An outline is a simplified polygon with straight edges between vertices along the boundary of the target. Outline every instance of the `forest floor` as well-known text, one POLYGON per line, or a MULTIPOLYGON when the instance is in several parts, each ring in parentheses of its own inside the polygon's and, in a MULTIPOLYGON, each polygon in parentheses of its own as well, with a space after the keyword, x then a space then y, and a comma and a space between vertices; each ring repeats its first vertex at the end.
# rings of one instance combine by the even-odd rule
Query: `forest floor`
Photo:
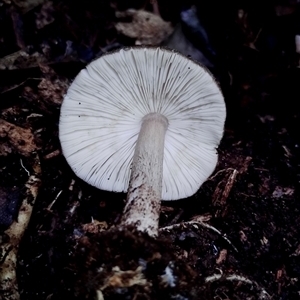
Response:
MULTIPOLYGON (((180 24, 184 36, 173 41, 172 47, 179 48, 188 40, 192 44, 191 56, 201 50, 204 64, 209 68, 221 85, 227 106, 227 119, 223 138, 219 148, 219 161, 215 171, 194 196, 177 201, 163 202, 160 223, 160 237, 172 253, 171 257, 186 267, 193 280, 186 282, 185 290, 193 290, 193 296, 172 294, 169 299, 287 299, 300 299, 300 204, 299 193, 300 171, 300 113, 299 109, 300 91, 300 44, 296 52, 295 35, 300 34, 300 7, 297 1, 244 1, 238 5, 235 1, 204 1, 192 7, 193 1, 180 1, 171 5, 166 1, 95 1, 0 0, 0 190, 1 261, 3 264, 10 240, 9 228, 18 221, 18 210, 30 192, 35 202, 27 230, 21 234, 16 269, 21 300, 60 299, 63 288, 70 289, 69 281, 65 278, 78 236, 87 235, 90 239, 89 243, 95 242, 90 224, 96 225, 92 229, 104 234, 120 220, 126 195, 97 190, 76 177, 62 156, 58 134, 60 105, 68 87, 80 70, 93 59, 108 51, 141 43, 170 45, 168 35, 180 24), (150 26, 139 12, 120 14, 130 8, 156 13, 150 26), (197 14, 185 18, 192 11, 197 14)), ((168 299, 159 294, 148 298, 130 287, 122 289, 122 296, 108 299, 168 299)), ((14 299, 8 297, 2 289, 0 299, 14 299)), ((156 250, 164 252, 160 245, 155 244, 156 250)), ((100 246, 106 247, 105 237, 100 246)))

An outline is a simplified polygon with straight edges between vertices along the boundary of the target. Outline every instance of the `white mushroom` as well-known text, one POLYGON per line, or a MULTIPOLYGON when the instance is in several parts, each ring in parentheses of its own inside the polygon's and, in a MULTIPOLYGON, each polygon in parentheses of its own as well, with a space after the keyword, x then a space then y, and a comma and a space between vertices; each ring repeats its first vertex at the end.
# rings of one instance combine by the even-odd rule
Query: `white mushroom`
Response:
POLYGON ((300 35, 295 35, 295 41, 296 49, 296 53, 300 54, 300 35))
POLYGON ((223 97, 218 86, 207 70, 195 62, 173 51, 161 48, 135 47, 104 55, 87 66, 76 78, 70 87, 62 104, 59 129, 59 135, 64 156, 78 177, 92 185, 104 190, 123 192, 128 191, 127 201, 122 222, 125 225, 134 224, 139 230, 146 231, 151 235, 157 235, 160 204, 160 200, 175 200, 193 195, 213 171, 217 162, 217 154, 216 149, 222 137, 226 112, 223 97))

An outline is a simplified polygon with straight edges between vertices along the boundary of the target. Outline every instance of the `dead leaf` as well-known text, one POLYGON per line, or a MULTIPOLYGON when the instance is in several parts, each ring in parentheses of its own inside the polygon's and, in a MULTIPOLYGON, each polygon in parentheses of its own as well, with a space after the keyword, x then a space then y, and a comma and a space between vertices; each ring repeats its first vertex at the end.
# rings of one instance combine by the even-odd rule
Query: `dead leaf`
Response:
POLYGON ((100 222, 101 221, 94 220, 94 221, 90 223, 85 224, 84 223, 82 227, 85 232, 92 233, 98 233, 104 231, 108 228, 108 224, 104 221, 100 222))
POLYGON ((28 86, 24 87, 23 93, 23 97, 35 105, 43 112, 51 115, 59 110, 65 94, 69 85, 69 81, 64 78, 60 78, 49 66, 44 64, 40 64, 39 66, 43 74, 43 77, 40 82, 38 86, 38 90, 28 86))
POLYGON ((118 267, 114 267, 112 270, 112 274, 111 275, 107 280, 106 284, 102 287, 101 286, 101 290, 103 290, 108 287, 130 287, 134 285, 146 285, 147 282, 142 272, 142 267, 139 267, 134 271, 131 270, 123 271, 118 267))
POLYGON ((15 4, 17 6, 21 9, 22 13, 24 14, 41 4, 47 1, 48 0, 16 0, 12 0, 15 4))
POLYGON ((220 253, 217 259, 216 260, 216 264, 220 264, 225 261, 226 261, 227 255, 227 249, 222 249, 220 252, 220 253))
POLYGON ((37 29, 41 29, 55 21, 54 14, 53 2, 51 1, 48 2, 45 2, 42 6, 40 10, 41 11, 36 14, 36 25, 37 29))
POLYGON ((162 18, 155 14, 142 10, 129 9, 123 12, 116 12, 116 18, 132 18, 132 22, 120 22, 115 25, 116 29, 121 33, 131 38, 136 38, 136 45, 158 45, 170 35, 173 31, 173 28, 170 22, 165 22, 162 18))
POLYGON ((6 121, 0 118, 0 154, 4 156, 11 152, 11 149, 27 157, 37 150, 39 150, 35 143, 34 137, 30 129, 22 128, 6 121))
POLYGON ((284 187, 276 186, 274 192, 273 190, 272 196, 275 198, 281 198, 283 196, 292 196, 294 193, 294 189, 286 187, 284 187))
POLYGON ((36 52, 30 55, 26 52, 22 50, 15 52, 4 57, 0 59, 0 69, 4 70, 25 69, 37 67, 40 63, 45 62, 46 62, 46 58, 41 54, 36 52))

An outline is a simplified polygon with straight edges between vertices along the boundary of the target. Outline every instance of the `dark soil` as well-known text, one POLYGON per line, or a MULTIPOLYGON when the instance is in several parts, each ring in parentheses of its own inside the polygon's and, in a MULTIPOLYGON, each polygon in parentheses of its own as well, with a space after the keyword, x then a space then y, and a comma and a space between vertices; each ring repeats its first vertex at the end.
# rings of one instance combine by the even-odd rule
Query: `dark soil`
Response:
MULTIPOLYGON (((298 1, 177 1, 175 5, 163 0, 157 2, 161 17, 175 25, 180 21, 180 13, 195 4, 200 22, 195 29, 187 22, 181 20, 184 34, 196 50, 200 49, 211 63, 210 69, 220 83, 225 97, 228 115, 223 139, 219 148, 219 163, 214 173, 193 197, 163 203, 160 224, 161 229, 159 240, 134 231, 118 231, 115 226, 120 220, 126 195, 101 191, 86 184, 74 175, 61 153, 58 132, 59 109, 64 95, 71 81, 86 64, 107 51, 135 44, 136 38, 126 36, 117 31, 115 12, 133 8, 152 11, 156 1, 95 1, 15 1, 0 1, 0 210, 1 242, 7 243, 6 230, 17 217, 29 175, 36 172, 32 162, 37 152, 41 167, 41 184, 29 225, 22 239, 18 253, 17 276, 21 300, 64 299, 95 299, 97 290, 102 290, 97 299, 171 299, 287 299, 300 299, 300 206, 299 193, 300 171, 300 109, 300 54, 296 52, 295 35, 300 33, 300 7, 298 1), (202 38, 204 29, 209 39, 202 38)), ((124 22, 131 22, 131 18, 124 18, 124 22)), ((0 299, 7 299, 0 291, 0 299)))

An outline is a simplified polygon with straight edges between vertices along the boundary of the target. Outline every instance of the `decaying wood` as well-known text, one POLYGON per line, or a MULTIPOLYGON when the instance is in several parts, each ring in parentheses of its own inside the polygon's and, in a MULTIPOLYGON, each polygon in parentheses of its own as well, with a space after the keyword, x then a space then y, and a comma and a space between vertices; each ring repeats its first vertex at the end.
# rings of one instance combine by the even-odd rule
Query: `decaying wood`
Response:
POLYGON ((216 208, 215 216, 217 217, 221 216, 224 217, 227 213, 228 206, 227 205, 227 200, 236 180, 237 176, 237 175, 245 173, 248 169, 248 167, 252 159, 251 157, 247 157, 242 161, 238 160, 237 164, 238 162, 237 168, 230 168, 222 170, 221 170, 214 175, 214 177, 224 172, 226 173, 226 174, 223 178, 218 184, 212 196, 212 202, 213 204, 216 208), (227 173, 231 172, 228 176, 227 173))
POLYGON ((220 215, 224 216, 226 213, 225 205, 226 207, 226 201, 233 186, 237 176, 238 172, 235 168, 230 175, 225 179, 219 182, 216 188, 212 197, 212 201, 215 207, 219 207, 218 208, 215 214, 216 216, 220 216, 220 215), (224 185, 224 181, 226 181, 225 186, 222 185, 224 185))
POLYGON ((36 155, 33 169, 35 172, 28 179, 25 185, 26 189, 26 196, 22 202, 17 219, 5 232, 8 237, 8 241, 0 245, 0 298, 8 300, 16 300, 20 299, 16 274, 17 256, 19 245, 30 220, 35 201, 37 197, 39 188, 41 181, 41 172, 39 159, 36 155))

